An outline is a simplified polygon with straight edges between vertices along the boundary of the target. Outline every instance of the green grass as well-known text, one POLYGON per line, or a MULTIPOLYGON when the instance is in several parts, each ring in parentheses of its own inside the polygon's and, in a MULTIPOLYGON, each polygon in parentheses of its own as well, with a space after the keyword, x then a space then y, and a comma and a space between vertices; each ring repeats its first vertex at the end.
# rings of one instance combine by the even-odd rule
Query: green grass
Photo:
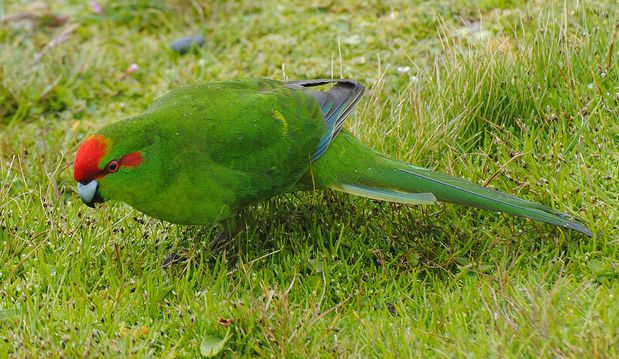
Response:
POLYGON ((0 109, 0 357, 199 356, 201 340, 210 335, 223 336, 227 330, 218 319, 233 319, 224 356, 326 357, 618 357, 619 353, 619 41, 617 8, 607 1, 552 2, 490 1, 384 2, 329 1, 285 3, 245 1, 207 2, 103 1, 104 15, 94 15, 86 2, 67 0, 48 6, 8 1, 0 5, 0 109), (491 186, 583 218, 596 235, 592 238, 520 218, 449 205, 406 206, 381 203, 333 192, 288 194, 240 213, 243 229, 221 252, 212 253, 210 243, 222 229, 176 226, 143 216, 125 205, 109 203, 94 211, 83 205, 76 195, 71 163, 80 140, 104 125, 137 114, 158 96, 179 85, 243 77, 293 78, 334 77, 358 78, 370 89, 347 125, 361 140, 392 156, 491 186), (168 42, 182 35, 202 33, 206 39, 205 47, 182 57, 169 51, 168 42), (172 252, 187 259, 164 267, 164 260, 172 252), (74 30, 54 47, 42 50, 71 26, 74 30), (134 62, 140 70, 123 78, 121 74, 134 62), (17 13, 30 14, 27 19, 15 19, 17 13))

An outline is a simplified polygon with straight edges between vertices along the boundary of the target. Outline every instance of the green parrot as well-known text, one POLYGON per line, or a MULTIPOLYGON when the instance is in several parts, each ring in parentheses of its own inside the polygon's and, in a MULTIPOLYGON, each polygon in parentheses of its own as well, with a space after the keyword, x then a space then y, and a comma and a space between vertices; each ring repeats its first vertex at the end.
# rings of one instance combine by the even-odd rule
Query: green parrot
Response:
POLYGON ((362 97, 365 88, 354 80, 314 80, 285 82, 249 79, 188 86, 173 90, 157 100, 139 116, 109 125, 96 134, 87 137, 78 149, 74 164, 74 178, 77 182, 78 194, 89 207, 108 199, 122 201, 150 216, 178 224, 213 224, 232 216, 240 209, 284 193, 328 188, 374 199, 410 204, 430 204, 439 201, 466 205, 525 217, 577 231, 591 237, 592 232, 577 219, 559 211, 434 171, 391 159, 365 146, 342 127, 344 121, 362 97), (319 91, 316 86, 333 84, 328 91, 319 91))

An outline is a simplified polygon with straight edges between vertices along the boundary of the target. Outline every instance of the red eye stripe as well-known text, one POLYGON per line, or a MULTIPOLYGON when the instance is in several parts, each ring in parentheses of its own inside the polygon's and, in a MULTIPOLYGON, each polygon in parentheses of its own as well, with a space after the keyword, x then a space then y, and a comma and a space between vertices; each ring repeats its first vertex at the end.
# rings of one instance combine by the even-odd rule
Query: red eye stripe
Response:
POLYGON ((140 165, 142 161, 141 152, 134 152, 124 156, 119 160, 114 160, 110 161, 103 171, 103 175, 105 175, 117 172, 120 168, 125 167, 136 167, 140 165))
POLYGON ((142 156, 140 151, 136 152, 130 153, 122 157, 120 161, 120 166, 135 167, 141 164, 142 160, 142 156))

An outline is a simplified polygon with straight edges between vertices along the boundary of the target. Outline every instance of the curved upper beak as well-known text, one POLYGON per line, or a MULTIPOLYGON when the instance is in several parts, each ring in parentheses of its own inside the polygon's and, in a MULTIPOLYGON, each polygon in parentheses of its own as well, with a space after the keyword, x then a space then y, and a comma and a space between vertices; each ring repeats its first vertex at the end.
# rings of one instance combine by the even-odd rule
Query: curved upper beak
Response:
POLYGON ((86 183, 78 182, 77 186, 78 190, 78 194, 84 203, 88 206, 94 208, 96 203, 100 203, 104 202, 103 198, 100 194, 98 190, 98 184, 96 180, 91 181, 86 183))

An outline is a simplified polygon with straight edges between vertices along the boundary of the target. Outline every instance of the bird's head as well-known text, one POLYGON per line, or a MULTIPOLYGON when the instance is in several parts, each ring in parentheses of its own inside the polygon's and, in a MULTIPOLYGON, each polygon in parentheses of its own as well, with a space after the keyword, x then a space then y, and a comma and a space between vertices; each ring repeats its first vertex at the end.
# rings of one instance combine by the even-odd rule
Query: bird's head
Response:
POLYGON ((100 134, 88 136, 80 146, 77 152, 74 164, 74 178, 77 182, 78 193, 83 202, 90 207, 94 207, 96 203, 100 203, 109 198, 121 199, 116 195, 138 185, 135 180, 139 181, 139 172, 144 160, 144 155, 140 145, 131 141, 115 141, 111 137, 100 134))

